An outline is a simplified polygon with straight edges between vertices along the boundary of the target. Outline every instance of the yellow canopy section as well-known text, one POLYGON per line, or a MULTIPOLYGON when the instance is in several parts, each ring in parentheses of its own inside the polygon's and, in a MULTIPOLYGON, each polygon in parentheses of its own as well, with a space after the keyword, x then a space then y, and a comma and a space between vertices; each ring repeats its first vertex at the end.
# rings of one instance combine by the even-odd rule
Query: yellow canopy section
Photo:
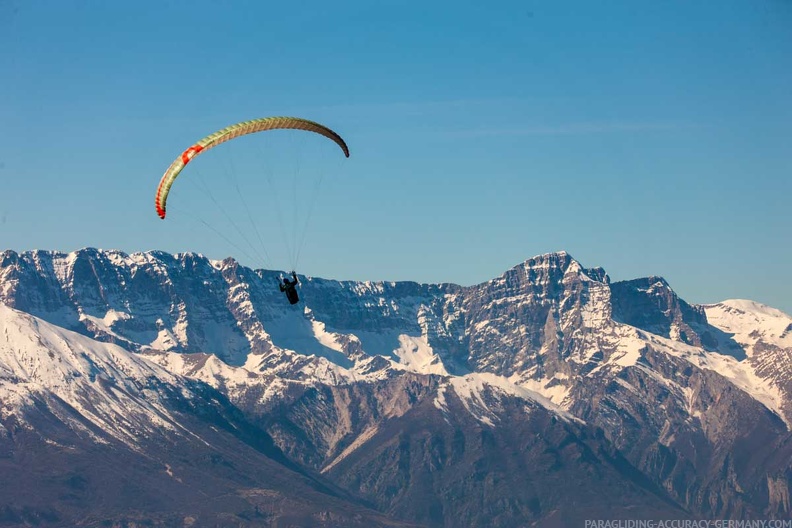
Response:
POLYGON ((166 215, 166 202, 171 186, 185 166, 195 157, 202 152, 235 138, 245 135, 275 129, 290 129, 303 130, 316 133, 331 139, 341 148, 347 158, 349 155, 349 150, 344 140, 336 133, 330 129, 318 123, 301 118, 289 117, 268 117, 238 123, 227 127, 212 134, 200 140, 185 150, 179 157, 174 160, 165 172, 159 184, 155 198, 156 211, 160 218, 164 219, 166 215))

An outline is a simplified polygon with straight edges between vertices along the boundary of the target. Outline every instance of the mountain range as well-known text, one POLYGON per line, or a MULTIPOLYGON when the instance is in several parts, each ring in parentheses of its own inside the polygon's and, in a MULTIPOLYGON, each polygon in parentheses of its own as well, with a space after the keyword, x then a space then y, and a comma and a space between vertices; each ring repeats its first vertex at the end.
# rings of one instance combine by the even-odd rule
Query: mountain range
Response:
POLYGON ((300 276, 300 303, 291 307, 277 288, 280 272, 245 268, 231 258, 216 262, 197 254, 134 253, 89 248, 66 254, 52 251, 0 252, 0 525, 91 526, 577 526, 594 519, 789 519, 792 515, 789 492, 792 475, 792 316, 748 300, 731 300, 709 305, 688 304, 659 276, 612 282, 603 268, 586 268, 565 252, 536 256, 485 283, 473 285, 338 281, 300 276))

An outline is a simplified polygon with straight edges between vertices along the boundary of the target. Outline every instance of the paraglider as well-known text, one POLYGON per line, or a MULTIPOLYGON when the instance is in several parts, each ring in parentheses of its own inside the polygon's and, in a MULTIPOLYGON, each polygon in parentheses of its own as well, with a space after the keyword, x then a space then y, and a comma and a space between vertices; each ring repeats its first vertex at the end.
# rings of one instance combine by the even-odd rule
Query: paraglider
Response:
MULTIPOLYGON (((171 163, 163 175, 158 186, 155 197, 155 206, 158 216, 164 220, 166 216, 166 204, 172 186, 186 165, 199 155, 227 141, 253 133, 281 129, 301 130, 314 133, 328 138, 339 146, 348 159, 349 150, 344 140, 337 133, 325 126, 316 122, 296 117, 267 117, 242 122, 229 126, 211 134, 198 141, 189 147, 171 163)), ((299 283, 296 272, 292 271, 293 281, 283 278, 283 284, 279 284, 280 291, 285 293, 290 303, 295 304, 300 301, 296 287, 299 283)))

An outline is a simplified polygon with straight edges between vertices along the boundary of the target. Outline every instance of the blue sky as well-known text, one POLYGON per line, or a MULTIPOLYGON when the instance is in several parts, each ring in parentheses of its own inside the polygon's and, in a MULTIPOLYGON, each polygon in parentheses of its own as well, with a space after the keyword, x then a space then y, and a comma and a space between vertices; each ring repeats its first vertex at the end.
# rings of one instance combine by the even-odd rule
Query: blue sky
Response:
POLYGON ((202 252, 213 259, 233 255, 247 265, 284 269, 293 265, 285 246, 302 239, 298 272, 339 279, 472 283, 485 281, 533 255, 565 249, 585 266, 603 266, 614 280, 661 274, 686 301, 703 303, 738 297, 756 300, 792 313, 792 183, 792 2, 777 0, 706 2, 671 1, 557 2, 299 2, 143 1, 139 2, 0 0, 0 247, 21 250, 40 248, 70 251, 81 247, 202 252), (353 155, 347 161, 319 139, 274 133, 223 146, 197 159, 174 185, 165 222, 155 215, 152 197, 164 169, 190 143, 233 122, 271 115, 295 115, 323 122, 344 136, 353 155))

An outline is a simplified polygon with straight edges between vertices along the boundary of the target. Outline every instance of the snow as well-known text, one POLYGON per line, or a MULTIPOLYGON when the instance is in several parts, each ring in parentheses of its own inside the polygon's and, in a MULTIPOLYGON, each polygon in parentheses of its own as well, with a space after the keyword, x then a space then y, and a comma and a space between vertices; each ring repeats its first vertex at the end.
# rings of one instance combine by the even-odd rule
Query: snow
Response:
POLYGON ((449 412, 445 394, 447 385, 442 385, 438 388, 436 396, 433 402, 433 405, 444 413, 448 413, 449 412))
POLYGON ((751 357, 754 351, 754 347, 759 340, 783 348, 792 348, 792 317, 776 309, 753 301, 737 299, 733 299, 712 305, 704 305, 705 312, 709 323, 719 329, 733 335, 733 339, 745 347, 747 355, 751 357))
POLYGON ((776 319, 784 319, 788 321, 792 320, 792 317, 782 311, 754 301, 741 299, 730 299, 719 303, 720 305, 732 308, 746 312, 753 312, 776 319))
POLYGON ((177 372, 182 375, 189 375, 216 386, 217 380, 221 380, 226 384, 244 384, 256 376, 245 368, 232 366, 224 362, 214 355, 208 354, 187 354, 168 352, 151 353, 150 359, 172 372, 177 372))
MULTIPOLYGON (((60 284, 67 284, 72 273, 73 267, 77 259, 78 254, 76 251, 64 256, 65 255, 59 254, 51 255, 52 268, 56 279, 60 284)), ((33 259, 39 272, 43 272, 48 269, 42 264, 39 254, 33 259)))
MULTIPOLYGON (((0 363, 3 375, 0 379, 0 416, 17 415, 24 421, 23 407, 33 402, 34 396, 54 395, 106 433, 134 447, 137 439, 150 433, 165 429, 175 431, 180 427, 168 413, 150 382, 154 380, 178 386, 181 381, 164 369, 113 344, 101 343, 0 304, 0 363)), ((92 436, 97 441, 104 441, 71 416, 71 410, 56 401, 51 410, 70 426, 92 436)))
POLYGON ((481 422, 491 427, 498 421, 499 407, 503 396, 516 397, 539 405, 567 421, 583 422, 541 394, 537 392, 516 384, 504 377, 489 373, 473 373, 463 376, 450 377, 445 385, 441 385, 433 403, 439 409, 447 412, 446 387, 452 388, 462 402, 468 412, 481 422))
POLYGON ((567 379, 569 377, 561 373, 557 373, 552 377, 539 380, 529 378, 525 379, 512 378, 510 379, 515 385, 539 394, 560 408, 564 409, 571 403, 568 399, 571 389, 571 385, 566 383, 553 383, 554 381, 567 379))
POLYGON ((683 400, 685 403, 687 412, 691 417, 696 418, 701 418, 701 412, 695 409, 695 403, 697 399, 697 395, 694 389, 690 387, 679 387, 680 390, 683 396, 683 400))
MULTIPOLYGON (((200 329, 203 338, 201 348, 203 352, 211 353, 224 358, 234 364, 242 364, 245 360, 250 347, 247 337, 237 330, 235 324, 230 320, 217 320, 212 316, 201 318, 200 329)), ((186 329, 187 325, 186 309, 185 314, 179 322, 173 327, 180 338, 179 342, 183 345, 188 344, 186 329)))
POLYGON ((82 321, 88 320, 99 330, 107 334, 122 340, 126 341, 127 338, 118 334, 112 330, 112 325, 117 321, 130 319, 131 317, 128 313, 116 311, 111 309, 107 311, 105 315, 101 318, 83 313, 79 315, 79 320, 82 321))
POLYGON ((257 395, 259 404, 265 404, 284 392, 290 382, 279 378, 272 373, 268 372, 261 373, 253 371, 262 357, 254 355, 250 356, 245 366, 232 366, 225 363, 214 355, 202 354, 188 354, 150 350, 143 353, 148 359, 175 374, 202 381, 228 395, 232 401, 251 390, 257 395))
POLYGON ((448 373, 438 355, 433 351, 426 338, 422 336, 418 337, 402 334, 398 335, 399 345, 393 352, 399 359, 399 364, 407 369, 418 373, 448 375, 448 373))
POLYGON ((499 420, 496 414, 489 406, 485 400, 483 394, 488 386, 479 375, 470 375, 466 377, 452 377, 449 381, 450 385, 461 400, 464 406, 471 415, 481 422, 491 427, 495 426, 493 422, 499 420))
POLYGON ((592 282, 590 278, 585 274, 583 269, 581 265, 576 260, 572 260, 566 270, 564 278, 566 279, 567 275, 572 275, 578 277, 582 280, 586 282, 592 282))
POLYGON ((611 323, 610 298, 610 288, 603 284, 593 281, 589 281, 588 292, 589 298, 587 302, 581 306, 581 313, 583 320, 583 325, 587 328, 598 329, 611 323))
POLYGON ((619 340, 618 345, 617 352, 613 354, 609 362, 614 363, 622 367, 628 367, 636 365, 646 347, 646 342, 638 337, 637 334, 624 336, 619 340))
POLYGON ((313 320, 311 324, 313 335, 318 342, 329 349, 336 351, 343 354, 344 350, 340 340, 340 334, 328 331, 324 322, 313 320))
POLYGON ((268 329, 272 342, 276 347, 302 355, 322 357, 340 366, 347 368, 352 367, 352 362, 347 357, 338 343, 340 335, 332 332, 327 331, 323 323, 317 324, 310 312, 305 312, 301 309, 288 309, 280 317, 269 324, 268 329))
POLYGON ((166 328, 162 319, 157 319, 156 324, 159 329, 156 339, 150 343, 150 347, 161 350, 170 350, 178 348, 179 344, 175 335, 167 328, 166 328))

